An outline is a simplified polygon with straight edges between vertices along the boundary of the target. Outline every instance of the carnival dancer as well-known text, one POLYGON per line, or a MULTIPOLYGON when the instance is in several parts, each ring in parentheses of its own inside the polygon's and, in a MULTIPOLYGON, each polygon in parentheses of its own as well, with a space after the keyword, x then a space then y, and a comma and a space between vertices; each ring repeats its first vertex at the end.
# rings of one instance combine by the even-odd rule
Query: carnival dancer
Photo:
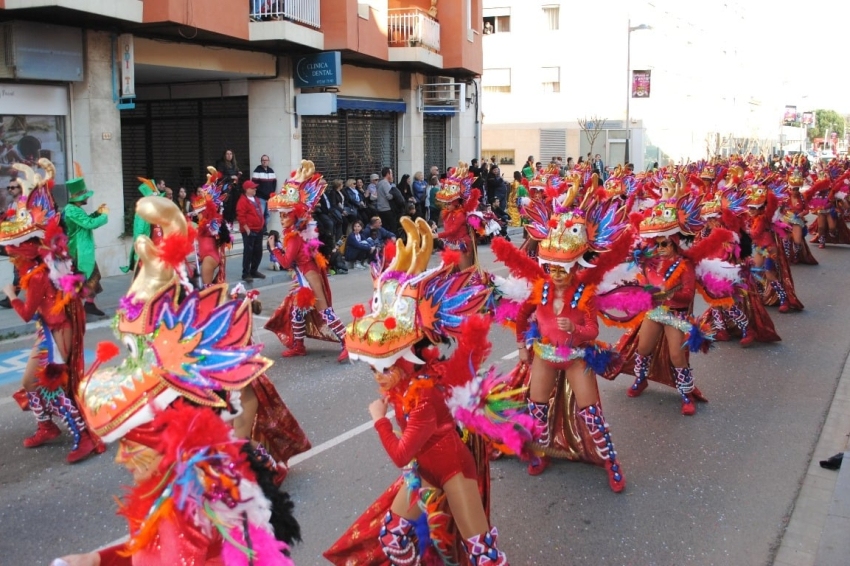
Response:
POLYGON ((346 349, 345 327, 333 308, 327 261, 318 251, 321 244, 311 214, 327 185, 321 174, 316 172, 312 161, 302 160, 300 168, 293 172, 281 191, 268 201, 269 212, 279 212, 283 231, 283 250, 277 249, 272 251, 282 269, 293 270, 293 287, 265 326, 267 330, 273 331, 287 348, 281 355, 286 358, 307 355, 304 340, 306 336, 322 340, 339 342, 342 349, 336 361, 342 363, 348 360, 348 353, 346 349))
MULTIPOLYGON (((162 231, 160 227, 151 224, 137 214, 134 214, 133 231, 133 241, 141 234, 151 237, 152 241, 157 244, 162 240, 162 231)), ((142 196, 164 196, 159 193, 155 180, 139 177, 140 184, 138 188, 142 196)), ((132 248, 129 255, 128 266, 121 266, 120 269, 123 273, 134 271, 134 277, 137 264, 136 249, 132 248)))
MULTIPOLYGON (((681 413, 687 417, 696 413, 695 401, 708 402, 696 386, 689 360, 689 353, 703 350, 709 346, 710 329, 693 320, 692 311, 696 282, 694 261, 684 254, 681 245, 681 237, 694 235, 701 228, 699 212, 700 197, 692 193, 684 194, 684 185, 668 178, 663 181, 662 198, 654 207, 632 217, 641 238, 633 254, 638 267, 637 283, 655 289, 653 308, 644 314, 636 329, 631 329, 621 337, 618 347, 620 358, 616 372, 633 373, 636 377, 628 392, 628 397, 637 397, 647 388, 649 379, 677 388, 681 398, 681 413)), ((706 240, 698 252, 705 255, 710 247, 717 244, 706 240)), ((689 254, 692 258, 697 250, 692 249, 689 254)))
POLYGON ((713 238, 720 243, 696 269, 697 289, 710 306, 700 318, 700 322, 710 322, 715 330, 713 341, 729 341, 731 332, 740 336, 740 345, 746 349, 755 342, 771 342, 781 340, 768 313, 761 300, 759 291, 748 262, 752 252, 752 243, 750 237, 742 228, 743 224, 740 216, 745 213, 745 198, 735 196, 732 191, 725 192, 717 191, 711 199, 704 201, 701 207, 701 216, 705 224, 698 237, 698 241, 713 238), (737 271, 731 290, 727 281, 729 271, 737 271))
POLYGON ((207 182, 201 186, 191 201, 192 215, 196 217, 198 223, 195 250, 196 258, 199 268, 202 286, 208 286, 215 283, 224 283, 226 279, 226 250, 231 244, 230 230, 222 215, 222 210, 224 203, 229 197, 229 192, 225 191, 223 185, 224 180, 221 173, 214 167, 208 165, 207 182))
MULTIPOLYGON (((487 303, 489 288, 472 283, 477 274, 474 270, 456 271, 457 251, 445 251, 440 266, 428 270, 433 244, 432 230, 423 219, 401 218, 407 241, 382 272, 373 271, 375 290, 370 314, 362 304, 353 308, 354 321, 346 328, 351 358, 370 363, 383 396, 368 407, 382 444, 395 464, 406 471, 323 556, 335 564, 377 565, 382 564, 405 565, 425 563, 488 565, 508 565, 507 558, 497 547, 497 530, 489 524, 489 471, 483 439, 472 433, 465 444, 456 429, 459 412, 451 413, 448 404, 458 388, 467 399, 479 386, 468 387, 489 351, 489 319, 476 314, 487 303), (451 339, 459 341, 451 357, 441 360, 438 345, 451 339), (385 415, 391 404, 402 430, 399 438, 385 415)), ((531 438, 527 428, 525 436, 519 438, 519 447, 531 438)))
POLYGON ((436 200, 443 209, 441 215, 443 230, 437 234, 447 249, 460 252, 460 260, 457 266, 460 271, 478 265, 477 248, 477 236, 490 236, 500 233, 501 227, 491 219, 486 218, 478 209, 481 194, 479 190, 471 188, 475 177, 468 170, 465 162, 459 162, 458 167, 450 169, 446 178, 441 181, 441 187, 436 194, 436 200))
MULTIPOLYGON (((233 421, 233 427, 238 437, 250 440, 255 451, 269 469, 274 472, 274 483, 279 486, 289 473, 288 460, 294 456, 310 449, 311 444, 300 425, 282 399, 271 381, 263 372, 251 384, 240 391, 240 400, 242 411, 233 421)), ((262 306, 259 300, 259 291, 255 289, 246 290, 241 281, 230 291, 231 300, 244 300, 248 302, 254 315, 259 315, 262 311, 262 306)), ((252 331, 251 343, 255 344, 252 331)))
POLYGON ((818 243, 818 248, 823 249, 827 243, 834 244, 850 244, 850 229, 843 217, 843 212, 839 203, 843 204, 848 192, 850 181, 850 171, 843 171, 837 163, 833 163, 828 167, 819 171, 815 180, 805 195, 810 213, 818 215, 816 219, 809 227, 813 234, 812 243, 818 243))
POLYGON ((26 165, 14 164, 14 168, 23 173, 18 179, 23 188, 15 217, 0 224, 0 245, 4 245, 12 261, 21 274, 21 287, 26 293, 25 302, 18 298, 13 284, 3 288, 17 314, 26 322, 36 321, 36 341, 22 377, 23 391, 15 395, 22 408, 31 410, 37 422, 37 432, 22 442, 27 449, 41 446, 62 434, 51 418, 55 415, 64 422, 73 438, 72 450, 66 457, 67 463, 75 463, 93 454, 103 452, 106 447, 91 435, 80 414, 75 396, 76 387, 83 370, 83 341, 85 330, 85 315, 80 297, 84 277, 74 273, 73 264, 50 190, 53 184, 54 166, 43 157, 38 164, 46 172, 43 178, 26 165))
POLYGON ((293 505, 287 494, 276 490, 260 457, 247 441, 237 438, 227 421, 240 412, 238 392, 248 386, 273 363, 259 354, 261 346, 251 344, 252 313, 248 301, 228 301, 226 284, 191 292, 182 265, 194 246, 183 214, 171 200, 146 196, 137 203, 136 211, 164 228, 163 244, 155 249, 150 238, 141 235, 134 244, 142 265, 116 315, 116 331, 129 349, 129 355, 118 367, 98 367, 119 351, 113 343, 100 343, 95 362, 79 386, 86 422, 108 442, 119 442, 117 460, 132 473, 134 482, 119 510, 128 522, 129 540, 95 552, 61 558, 65 563, 90 565, 215 564, 264 564, 291 566, 287 545, 300 538, 299 526, 291 514, 293 505))
POLYGON ((527 279, 534 289, 516 314, 516 334, 520 363, 516 371, 521 373, 529 365, 527 406, 536 424, 535 441, 547 454, 533 459, 528 466, 528 473, 533 476, 542 473, 550 463, 549 455, 591 463, 606 468, 610 489, 619 493, 625 488, 625 479, 602 407, 595 375, 608 372, 614 353, 608 345, 597 341, 598 331, 596 290, 604 275, 627 257, 632 238, 623 207, 606 199, 603 191, 586 193, 580 205, 577 201, 581 179, 571 175, 566 179, 567 191, 560 195, 552 193, 548 203, 538 201, 523 209, 531 220, 527 227, 530 238, 538 241, 538 265, 512 246, 501 240, 493 241, 493 250, 497 258, 508 266, 513 275, 527 279))
POLYGON ((101 275, 95 259, 95 247, 93 231, 108 222, 108 207, 103 203, 92 213, 88 213, 81 207, 87 204, 88 200, 94 193, 86 187, 85 180, 78 171, 79 176, 66 182, 66 188, 68 192, 68 203, 62 211, 62 218, 68 238, 68 248, 77 270, 85 276, 85 313, 104 317, 104 312, 97 307, 94 301, 97 294, 101 293, 103 289, 100 283, 101 275))
POLYGON ((806 200, 801 194, 801 188, 805 182, 801 154, 791 160, 791 166, 788 172, 787 182, 788 192, 781 201, 780 208, 783 221, 790 227, 790 233, 783 238, 783 245, 785 253, 791 263, 796 264, 818 265, 818 261, 813 256, 805 239, 807 228, 805 218, 809 213, 808 206, 806 200))
POLYGON ((748 213, 746 227, 753 244, 751 260, 753 273, 762 289, 762 299, 766 305, 779 304, 779 313, 803 310, 804 306, 797 297, 789 261, 782 248, 781 242, 782 234, 786 228, 784 224, 780 224, 777 212, 784 184, 769 176, 765 177, 759 176, 746 179, 740 188, 746 199, 748 213))

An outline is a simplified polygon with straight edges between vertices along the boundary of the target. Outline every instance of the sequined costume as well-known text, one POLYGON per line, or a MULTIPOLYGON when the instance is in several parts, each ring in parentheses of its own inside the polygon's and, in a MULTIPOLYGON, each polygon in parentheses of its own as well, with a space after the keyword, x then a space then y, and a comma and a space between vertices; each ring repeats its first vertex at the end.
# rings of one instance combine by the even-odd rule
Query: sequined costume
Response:
MULTIPOLYGON (((476 422, 479 405, 473 390, 484 398, 490 386, 476 374, 490 347, 485 339, 490 320, 475 314, 487 302, 488 288, 472 283, 473 270, 457 271, 447 257, 456 258, 457 252, 444 252, 444 264, 427 270, 433 244, 431 229, 424 220, 401 219, 407 241, 381 273, 375 272, 375 288, 371 314, 360 304, 351 311, 355 318, 346 331, 350 358, 370 363, 389 404, 394 408, 402 433, 397 437, 384 413, 373 418, 375 428, 391 460, 405 470, 402 478, 391 486, 323 555, 332 563, 364 565, 437 563, 479 566, 508 564, 505 555, 497 549, 497 529, 489 527, 489 471, 484 441, 478 434, 468 434, 465 441, 458 435, 457 424, 476 422), (450 512, 463 513, 468 524, 481 524, 482 532, 461 534, 450 512), (441 358, 439 350, 430 344, 451 338, 459 342, 449 358, 441 358)), ((505 420, 505 429, 520 434, 513 424, 505 420)))
POLYGON ((169 200, 150 196, 137 201, 136 213, 165 228, 163 244, 155 249, 145 235, 134 243, 142 265, 116 315, 115 329, 122 342, 128 346, 129 354, 119 366, 101 367, 103 363, 120 352, 113 343, 100 343, 96 360, 79 387, 85 421, 108 442, 119 442, 117 461, 133 472, 134 484, 123 499, 120 513, 128 522, 129 540, 97 552, 101 564, 143 566, 162 564, 226 565, 251 563, 291 566, 287 545, 300 538, 300 528, 291 514, 292 504, 287 494, 275 490, 264 456, 246 440, 237 438, 228 422, 240 414, 240 392, 271 366, 271 361, 259 355, 261 347, 251 342, 252 315, 249 300, 229 300, 225 284, 189 292, 179 270, 194 243, 182 212, 169 200))
POLYGON ((341 351, 337 359, 340 363, 348 360, 348 355, 345 346, 345 327, 333 308, 327 261, 319 252, 320 243, 311 214, 327 186, 321 174, 316 172, 312 161, 302 160, 301 166, 285 184, 283 190, 270 199, 268 205, 270 212, 280 212, 283 226, 283 248, 271 250, 281 268, 293 271, 293 287, 264 327, 275 333, 287 349, 282 353, 283 357, 303 356, 307 353, 304 344, 305 337, 340 343, 341 351), (321 297, 323 304, 317 307, 317 296, 321 297))
POLYGON ((72 260, 51 192, 54 167, 47 159, 40 159, 39 166, 45 171, 44 178, 27 166, 19 164, 13 166, 23 174, 19 181, 24 189, 18 202, 16 215, 0 224, 0 245, 4 245, 21 276, 20 284, 26 295, 26 301, 10 295, 11 305, 24 322, 36 322, 36 341, 32 354, 38 361, 34 376, 24 372, 22 389, 14 395, 21 407, 32 412, 37 422, 36 432, 22 442, 26 448, 40 447, 61 435, 53 420, 56 416, 66 425, 73 439, 72 449, 65 459, 69 463, 74 463, 94 454, 103 452, 106 448, 88 429, 80 414, 75 392, 83 367, 83 345, 85 330, 85 315, 82 302, 84 275, 74 273, 72 260))

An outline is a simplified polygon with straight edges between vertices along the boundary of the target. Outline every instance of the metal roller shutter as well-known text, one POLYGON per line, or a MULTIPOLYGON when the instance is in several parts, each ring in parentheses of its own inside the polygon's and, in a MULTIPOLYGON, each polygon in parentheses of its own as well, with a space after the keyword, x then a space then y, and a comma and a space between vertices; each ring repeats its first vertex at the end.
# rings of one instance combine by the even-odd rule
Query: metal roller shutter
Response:
POLYGON ((313 161, 317 171, 321 172, 326 179, 342 178, 345 174, 345 132, 344 123, 339 116, 309 116, 303 118, 301 123, 302 137, 302 158, 313 161))
MULTIPOLYGON (((423 123, 424 133, 424 172, 426 176, 432 165, 437 165, 441 172, 446 172, 446 152, 447 118, 444 116, 425 114, 423 123)), ((430 181, 426 177, 425 181, 430 181)))
POLYGON ((543 164, 544 168, 550 163, 553 157, 563 157, 566 152, 566 129, 556 130, 552 130, 540 129, 540 154, 536 159, 543 164))
POLYGON ((379 173, 382 167, 387 166, 395 169, 397 149, 397 113, 366 111, 340 111, 337 116, 305 116, 302 121, 302 155, 315 163, 317 171, 321 172, 329 183, 331 180, 362 177, 368 181, 370 173, 379 173))
POLYGON ((164 179, 172 189, 201 184, 204 180, 207 166, 216 164, 226 149, 231 149, 235 154, 243 174, 247 175, 254 169, 249 162, 248 97, 231 97, 216 99, 145 101, 136 102, 136 108, 121 112, 123 185, 125 217, 125 233, 131 233, 135 203, 139 197, 137 177, 164 179))

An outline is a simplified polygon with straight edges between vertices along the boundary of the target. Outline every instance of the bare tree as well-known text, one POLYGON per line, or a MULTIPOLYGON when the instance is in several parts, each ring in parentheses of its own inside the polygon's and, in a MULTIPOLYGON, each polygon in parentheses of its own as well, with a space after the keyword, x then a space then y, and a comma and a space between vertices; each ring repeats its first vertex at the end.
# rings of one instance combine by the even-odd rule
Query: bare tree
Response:
POLYGON ((592 155, 593 153, 594 145, 596 140, 601 133, 605 122, 608 118, 601 118, 597 115, 593 115, 588 119, 587 117, 576 119, 590 146, 589 151, 592 155))

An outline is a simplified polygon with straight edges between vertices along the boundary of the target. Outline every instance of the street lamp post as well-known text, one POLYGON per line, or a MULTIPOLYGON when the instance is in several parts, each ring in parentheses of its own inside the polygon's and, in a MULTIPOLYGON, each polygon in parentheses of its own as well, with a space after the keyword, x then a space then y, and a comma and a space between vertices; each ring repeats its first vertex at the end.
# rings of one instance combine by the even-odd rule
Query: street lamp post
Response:
POLYGON ((630 56, 630 40, 632 31, 647 30, 652 29, 650 25, 642 24, 635 26, 631 26, 631 20, 628 18, 627 51, 627 87, 626 91, 627 95, 626 108, 626 134, 625 153, 624 157, 625 165, 630 162, 630 145, 631 139, 630 116, 630 108, 631 88, 632 84, 631 79, 630 56))

